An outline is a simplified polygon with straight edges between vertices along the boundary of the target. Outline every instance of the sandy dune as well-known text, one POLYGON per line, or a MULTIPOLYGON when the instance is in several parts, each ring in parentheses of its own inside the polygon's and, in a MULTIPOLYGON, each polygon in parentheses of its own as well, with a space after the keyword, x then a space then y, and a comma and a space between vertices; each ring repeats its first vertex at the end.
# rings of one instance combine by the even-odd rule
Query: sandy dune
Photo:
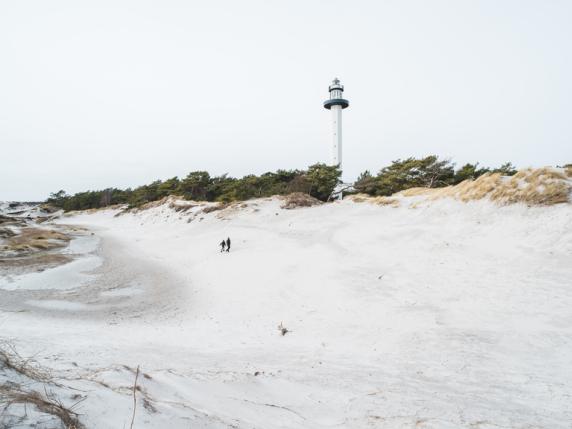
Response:
POLYGON ((571 420, 572 374, 568 367, 572 356, 572 211, 569 203, 551 207, 497 206, 485 200, 466 204, 445 199, 412 208, 403 202, 398 208, 346 201, 309 208, 282 210, 278 200, 250 201, 246 207, 203 213, 200 205, 180 212, 167 204, 121 216, 112 210, 64 218, 58 222, 89 228, 98 240, 97 248, 85 256, 100 260, 75 287, 63 288, 45 271, 27 282, 38 287, 16 288, 17 279, 0 280, 0 336, 11 339, 22 355, 33 355, 61 381, 61 387, 51 386, 70 405, 77 388, 84 399, 77 407, 82 422, 91 429, 128 426, 131 418, 133 371, 139 364, 145 376, 140 377, 135 427, 156 428, 499 428, 568 428, 571 420), (231 253, 220 254, 217 244, 229 235, 233 241, 231 253), (276 327, 281 323, 291 331, 282 337, 276 327))

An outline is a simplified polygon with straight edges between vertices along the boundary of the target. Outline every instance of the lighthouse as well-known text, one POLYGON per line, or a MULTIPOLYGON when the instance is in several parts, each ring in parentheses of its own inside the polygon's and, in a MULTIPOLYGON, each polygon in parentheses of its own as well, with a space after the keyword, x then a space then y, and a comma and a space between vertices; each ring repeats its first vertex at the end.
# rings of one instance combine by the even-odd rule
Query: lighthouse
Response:
POLYGON ((339 79, 335 78, 329 88, 330 98, 324 102, 324 108, 332 111, 332 119, 333 135, 331 159, 331 165, 339 165, 341 169, 342 159, 342 110, 349 106, 349 101, 343 98, 343 94, 344 88, 339 79))

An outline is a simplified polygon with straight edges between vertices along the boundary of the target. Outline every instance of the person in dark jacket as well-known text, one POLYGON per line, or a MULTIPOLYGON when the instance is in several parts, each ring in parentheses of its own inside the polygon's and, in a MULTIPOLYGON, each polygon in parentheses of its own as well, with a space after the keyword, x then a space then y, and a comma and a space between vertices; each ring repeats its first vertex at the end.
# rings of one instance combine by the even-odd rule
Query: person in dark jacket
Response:
POLYGON ((221 252, 224 252, 225 250, 226 243, 224 239, 223 239, 220 244, 221 248, 221 252))
POLYGON ((226 247, 227 247, 226 251, 229 252, 231 246, 231 242, 230 238, 227 238, 226 243, 226 247))

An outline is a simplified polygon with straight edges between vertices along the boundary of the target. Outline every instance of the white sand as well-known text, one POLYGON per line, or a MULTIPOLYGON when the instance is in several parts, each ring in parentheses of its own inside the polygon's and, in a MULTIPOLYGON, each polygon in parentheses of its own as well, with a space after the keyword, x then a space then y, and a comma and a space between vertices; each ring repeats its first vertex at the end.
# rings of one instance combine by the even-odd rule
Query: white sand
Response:
POLYGON ((569 428, 572 417, 572 212, 570 204, 544 208, 498 207, 484 201, 467 204, 444 200, 417 209, 382 207, 346 201, 307 209, 281 210, 276 200, 250 202, 249 207, 235 212, 202 214, 188 224, 188 215, 163 206, 115 218, 111 210, 61 220, 91 228, 101 240, 105 262, 96 279, 67 296, 41 296, 47 303, 42 310, 0 314, 1 336, 12 338, 23 353, 39 353, 43 363, 66 375, 82 372, 84 380, 68 380, 68 385, 89 391, 79 409, 88 428, 129 427, 131 408, 130 386, 135 375, 120 365, 139 366, 153 378, 143 378, 135 427, 171 428, 569 428), (62 301, 109 307, 109 312, 58 309, 62 301), (231 253, 220 254, 217 244, 229 235, 233 241, 231 253), (282 322, 291 332, 282 337, 276 327, 282 322), (144 396, 156 411, 144 408, 144 396))
POLYGON ((31 306, 36 307, 57 310, 69 311, 90 310, 91 308, 85 304, 72 302, 61 300, 30 300, 25 303, 31 306))

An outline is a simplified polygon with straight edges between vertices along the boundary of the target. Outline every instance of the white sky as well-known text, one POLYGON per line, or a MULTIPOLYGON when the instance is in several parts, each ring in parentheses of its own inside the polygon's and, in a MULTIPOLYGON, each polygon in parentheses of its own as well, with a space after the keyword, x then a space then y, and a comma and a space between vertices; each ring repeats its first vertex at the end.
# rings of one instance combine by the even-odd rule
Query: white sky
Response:
POLYGON ((237 176, 286 168, 304 168, 317 161, 329 162, 331 136, 330 113, 322 108, 330 81, 339 76, 351 105, 344 112, 344 179, 351 180, 366 168, 374 172, 394 159, 433 153, 458 162, 476 161, 493 166, 509 160, 520 167, 572 163, 572 1, 538 0, 363 1, 359 0, 210 1, 45 1, 0 1, 0 200, 39 200, 62 188, 71 193, 89 189, 134 186, 200 169, 237 176))

